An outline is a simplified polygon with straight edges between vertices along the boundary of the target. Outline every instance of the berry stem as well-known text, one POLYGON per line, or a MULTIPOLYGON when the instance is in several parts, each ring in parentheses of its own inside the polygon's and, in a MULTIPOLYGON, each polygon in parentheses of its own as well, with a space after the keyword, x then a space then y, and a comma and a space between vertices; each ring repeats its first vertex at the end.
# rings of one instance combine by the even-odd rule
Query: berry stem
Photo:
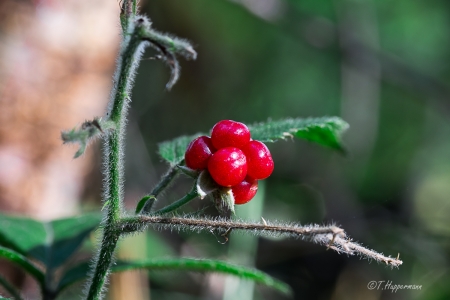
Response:
POLYGON ((154 212, 152 215, 160 215, 168 213, 174 211, 184 205, 188 203, 192 200, 199 196, 196 185, 194 185, 190 192, 180 199, 170 204, 165 207, 154 212))
MULTIPOLYGON (((148 195, 148 196, 152 197, 157 198, 160 193, 169 186, 172 181, 176 178, 179 173, 179 170, 178 165, 174 165, 176 166, 171 167, 168 172, 164 175, 160 181, 153 189, 148 195)), ((151 211, 152 205, 151 201, 147 201, 147 202, 142 209, 141 213, 144 214, 149 214, 151 211)))

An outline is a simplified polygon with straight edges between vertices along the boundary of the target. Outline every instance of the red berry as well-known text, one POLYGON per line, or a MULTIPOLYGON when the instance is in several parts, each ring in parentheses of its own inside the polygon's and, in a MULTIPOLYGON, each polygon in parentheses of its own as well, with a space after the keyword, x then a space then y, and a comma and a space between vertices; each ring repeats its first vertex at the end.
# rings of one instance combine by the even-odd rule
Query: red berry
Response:
POLYGON ((192 169, 197 170, 202 170, 207 168, 208 162, 211 156, 215 151, 210 138, 206 136, 200 136, 192 141, 189 145, 185 153, 185 160, 186 166, 192 169))
POLYGON ((248 128, 245 124, 238 122, 230 120, 222 120, 214 125, 211 135, 212 142, 216 149, 219 149, 227 147, 235 147, 240 148, 246 144, 250 141, 250 132, 248 128))
POLYGON ((244 204, 248 202, 254 197, 257 192, 258 187, 258 183, 257 180, 255 180, 247 176, 244 181, 236 185, 231 188, 232 190, 236 206, 237 205, 244 204))
POLYGON ((247 172, 247 163, 246 158, 244 154, 240 149, 233 147, 227 147, 219 150, 213 154, 209 160, 208 165, 208 169, 210 174, 216 183, 222 186, 230 187, 238 184, 245 179, 247 172))
POLYGON ((248 170, 247 172, 249 176, 255 179, 264 179, 270 176, 274 168, 274 163, 269 150, 265 144, 259 141, 253 140, 243 147, 242 149, 247 159, 248 170))

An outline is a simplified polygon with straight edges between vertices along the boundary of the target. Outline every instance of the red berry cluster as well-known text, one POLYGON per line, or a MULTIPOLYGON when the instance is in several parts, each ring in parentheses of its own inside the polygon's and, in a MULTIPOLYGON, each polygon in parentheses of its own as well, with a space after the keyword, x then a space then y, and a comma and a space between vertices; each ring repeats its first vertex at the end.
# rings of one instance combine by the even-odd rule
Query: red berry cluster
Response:
POLYGON ((211 137, 201 136, 192 141, 187 148, 185 155, 186 166, 195 170, 201 170, 208 169, 211 176, 217 184, 226 187, 231 187, 236 204, 243 204, 249 202, 255 195, 258 188, 258 184, 257 180, 264 179, 270 176, 273 170, 274 164, 270 152, 264 143, 251 139, 250 132, 247 126, 242 123, 230 120, 222 120, 214 125, 211 133, 211 137))

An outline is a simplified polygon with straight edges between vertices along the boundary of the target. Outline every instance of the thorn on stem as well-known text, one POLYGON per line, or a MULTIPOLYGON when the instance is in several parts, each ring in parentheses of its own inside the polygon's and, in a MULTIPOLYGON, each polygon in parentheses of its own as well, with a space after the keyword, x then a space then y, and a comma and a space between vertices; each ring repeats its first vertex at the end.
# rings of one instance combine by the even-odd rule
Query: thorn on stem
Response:
POLYGON ((329 250, 330 248, 333 244, 335 240, 337 234, 335 233, 334 233, 331 240, 330 241, 328 245, 326 250, 329 250))
POLYGON ((261 216, 262 221, 265 226, 269 226, 268 225, 265 219, 261 216))
POLYGON ((92 121, 92 125, 93 125, 100 130, 100 132, 104 133, 100 125, 100 124, 97 119, 95 119, 92 121))

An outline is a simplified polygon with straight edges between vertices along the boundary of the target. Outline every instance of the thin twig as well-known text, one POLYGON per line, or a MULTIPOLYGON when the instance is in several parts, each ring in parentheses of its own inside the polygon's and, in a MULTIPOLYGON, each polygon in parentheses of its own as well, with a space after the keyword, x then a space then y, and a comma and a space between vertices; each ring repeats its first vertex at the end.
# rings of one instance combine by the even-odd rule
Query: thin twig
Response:
POLYGON ((303 226, 296 224, 272 224, 266 221, 266 224, 260 223, 255 223, 217 218, 219 219, 213 219, 203 218, 199 219, 187 217, 167 217, 155 215, 151 215, 149 216, 140 216, 129 218, 125 218, 117 224, 126 232, 131 232, 143 230, 149 224, 169 225, 174 226, 179 225, 183 226, 183 229, 200 230, 207 230, 214 229, 226 231, 230 229, 236 230, 253 231, 257 231, 265 233, 273 233, 295 235, 300 236, 304 235, 304 236, 320 234, 328 234, 328 233, 345 236, 344 230, 336 226, 325 226, 313 225, 303 226))
POLYGON ((239 230, 248 233, 252 233, 257 235, 284 236, 302 238, 327 247, 340 253, 344 253, 348 255, 358 255, 362 257, 382 262, 394 267, 400 266, 403 262, 397 258, 388 257, 373 250, 364 247, 346 237, 344 230, 339 227, 332 225, 328 226, 310 225, 301 225, 293 223, 289 224, 274 224, 267 221, 260 223, 253 223, 249 222, 220 219, 209 219, 205 218, 199 219, 188 217, 166 217, 152 215, 154 216, 139 216, 131 218, 126 218, 118 223, 118 230, 125 232, 132 232, 144 230, 149 225, 159 226, 163 228, 177 229, 179 230, 206 231, 219 230, 227 232, 239 230))
POLYGON ((355 254, 368 259, 373 259, 377 261, 386 263, 388 265, 395 267, 402 265, 403 261, 399 259, 399 255, 395 258, 387 257, 382 254, 370 249, 366 248, 355 242, 336 236, 334 239, 333 246, 329 247, 338 252, 347 253, 345 254, 353 255, 355 254))

